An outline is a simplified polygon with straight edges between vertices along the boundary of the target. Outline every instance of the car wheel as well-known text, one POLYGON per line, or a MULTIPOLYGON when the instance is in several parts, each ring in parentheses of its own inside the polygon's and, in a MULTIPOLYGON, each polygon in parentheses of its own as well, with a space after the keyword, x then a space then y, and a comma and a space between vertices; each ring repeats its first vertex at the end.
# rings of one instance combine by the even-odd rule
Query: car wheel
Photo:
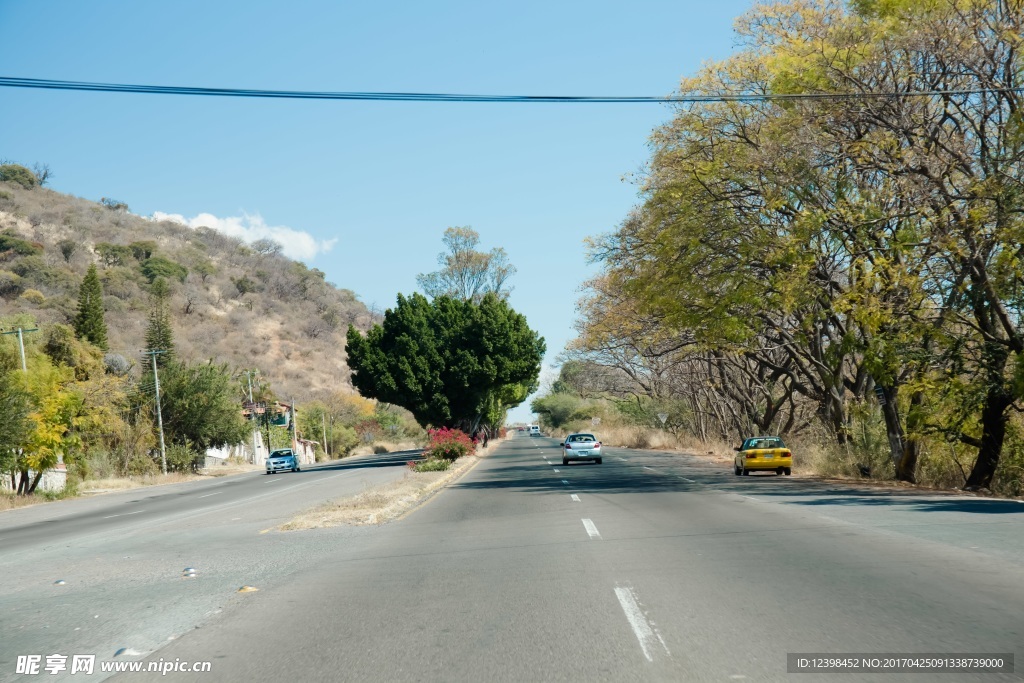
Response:
POLYGON ((776 476, 781 476, 783 473, 784 472, 784 468, 780 467, 781 468, 777 468, 776 472, 776 476))
POLYGON ((745 476, 749 476, 750 472, 751 471, 743 467, 742 471, 742 475, 745 476))
POLYGON ((741 468, 737 466, 734 465, 734 475, 736 476, 740 476, 741 474, 741 468))
POLYGON ((599 465, 602 464, 602 458, 598 458, 594 461, 599 465))
POLYGON ((297 467, 296 470, 296 472, 301 472, 301 467, 297 467))
POLYGON ((563 466, 567 466, 568 464, 568 460, 563 458, 562 463, 563 466))
POLYGON ((791 468, 787 467, 788 468, 784 468, 784 473, 786 476, 790 476, 791 474, 791 468))

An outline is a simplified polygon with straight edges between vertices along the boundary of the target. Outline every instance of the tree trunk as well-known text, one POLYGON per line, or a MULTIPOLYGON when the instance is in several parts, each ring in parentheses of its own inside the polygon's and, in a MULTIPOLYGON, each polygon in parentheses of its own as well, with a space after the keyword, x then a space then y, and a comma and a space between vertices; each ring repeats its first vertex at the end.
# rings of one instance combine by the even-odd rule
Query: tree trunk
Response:
POLYGON ((905 433, 901 422, 897 402, 898 386, 889 387, 876 383, 876 387, 881 390, 882 400, 881 408, 885 423, 892 462, 897 473, 897 479, 914 483, 913 472, 911 471, 909 480, 900 476, 901 463, 904 461, 906 444, 905 433))
POLYGON ((1001 386, 990 386, 982 413, 982 435, 978 456, 965 485, 964 489, 973 491, 983 488, 989 488, 996 470, 1005 436, 1007 417, 1006 411, 1012 403, 1012 397, 1007 394, 1001 386))
POLYGON ((29 495, 33 494, 37 487, 44 472, 40 471, 36 473, 36 474, 31 484, 28 489, 28 493, 29 495))
MULTIPOLYGON (((902 457, 896 464, 896 476, 898 480, 916 483, 916 470, 920 449, 919 441, 914 438, 908 439, 904 436, 904 448, 902 457)), ((906 419, 908 430, 913 434, 920 421, 919 410, 923 403, 923 392, 917 390, 912 396, 906 419)))

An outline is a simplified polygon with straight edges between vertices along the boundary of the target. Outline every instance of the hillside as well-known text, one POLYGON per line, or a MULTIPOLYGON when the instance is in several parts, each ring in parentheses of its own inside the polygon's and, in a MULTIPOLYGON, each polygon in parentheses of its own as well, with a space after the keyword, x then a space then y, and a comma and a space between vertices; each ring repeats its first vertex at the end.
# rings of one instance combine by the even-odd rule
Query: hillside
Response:
POLYGON ((349 323, 366 330, 373 318, 353 292, 326 281, 322 272, 280 255, 280 246, 264 239, 251 245, 204 227, 194 229, 174 222, 156 222, 130 213, 124 205, 109 201, 97 203, 39 187, 27 189, 15 183, 0 182, 0 316, 27 312, 38 324, 70 322, 76 311, 79 286, 90 264, 96 263, 101 277, 110 351, 137 361, 144 342, 152 279, 162 275, 170 283, 172 322, 179 357, 188 360, 214 359, 237 368, 256 368, 279 396, 307 400, 351 387, 344 353, 345 332, 349 323))

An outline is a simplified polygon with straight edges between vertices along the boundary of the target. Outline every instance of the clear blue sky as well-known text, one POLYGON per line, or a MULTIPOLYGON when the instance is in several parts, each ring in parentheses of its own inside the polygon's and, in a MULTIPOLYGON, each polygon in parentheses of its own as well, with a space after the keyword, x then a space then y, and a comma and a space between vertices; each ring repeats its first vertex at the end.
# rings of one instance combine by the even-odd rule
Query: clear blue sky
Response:
MULTIPOLYGON (((53 189, 92 199, 116 197, 140 215, 175 214, 188 221, 209 213, 225 227, 251 235, 305 233, 306 247, 292 251, 379 310, 392 306, 396 293, 416 290, 415 274, 434 270, 445 227, 468 225, 480 232, 484 249, 504 246, 517 270, 511 302, 548 341, 547 367, 571 338, 579 285, 595 271, 586 265, 583 238, 612 230, 637 200, 635 187, 621 179, 646 163, 649 132, 672 114, 664 104, 480 104, 283 101, 46 91, 0 88, 0 158, 51 165, 53 189)), ((630 2, 471 1, 383 2, 179 0, 175 2, 0 0, 0 76, 163 85, 305 90, 554 95, 668 95, 705 60, 725 58, 734 48, 733 19, 751 6, 750 0, 634 0, 630 2)), ((525 403, 511 419, 529 419, 525 403)))

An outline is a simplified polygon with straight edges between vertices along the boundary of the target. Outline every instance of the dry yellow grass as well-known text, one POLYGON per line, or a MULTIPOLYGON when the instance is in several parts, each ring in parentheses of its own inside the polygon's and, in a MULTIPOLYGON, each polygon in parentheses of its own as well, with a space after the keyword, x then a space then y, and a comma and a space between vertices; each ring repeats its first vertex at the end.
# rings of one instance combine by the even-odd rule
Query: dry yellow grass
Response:
POLYGON ((399 517, 410 510, 438 490, 467 472, 479 461, 479 456, 471 455, 458 459, 447 471, 418 473, 408 469, 404 477, 397 481, 369 488, 352 497, 323 504, 304 512, 276 528, 282 531, 291 531, 347 525, 370 525, 381 524, 399 517))
POLYGON ((18 496, 10 492, 5 491, 0 493, 0 511, 30 506, 39 503, 47 502, 45 499, 34 496, 18 496))

